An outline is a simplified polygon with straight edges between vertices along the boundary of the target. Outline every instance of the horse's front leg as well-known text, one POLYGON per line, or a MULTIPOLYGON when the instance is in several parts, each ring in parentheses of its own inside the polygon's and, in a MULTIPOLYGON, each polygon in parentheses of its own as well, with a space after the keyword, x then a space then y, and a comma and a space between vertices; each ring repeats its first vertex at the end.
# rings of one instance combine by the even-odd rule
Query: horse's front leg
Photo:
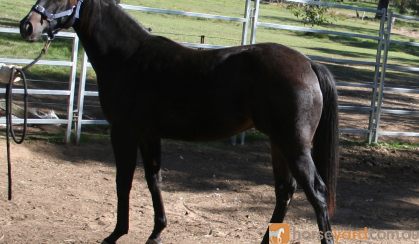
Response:
POLYGON ((161 147, 160 138, 156 138, 154 139, 148 139, 140 143, 140 147, 143 159, 144 168, 145 172, 145 176, 152 199, 154 211, 154 227, 152 232, 148 240, 147 239, 147 244, 157 244, 161 243, 160 235, 163 229, 167 226, 167 222, 163 202, 160 190, 159 182, 161 181, 160 177, 161 157, 161 147))
POLYGON ((111 140, 116 162, 116 182, 118 202, 117 211, 117 223, 114 231, 101 243, 106 244, 115 243, 121 236, 128 233, 129 225, 129 196, 132 184, 133 177, 136 165, 138 145, 138 142, 135 135, 124 126, 112 125, 111 132, 111 140))

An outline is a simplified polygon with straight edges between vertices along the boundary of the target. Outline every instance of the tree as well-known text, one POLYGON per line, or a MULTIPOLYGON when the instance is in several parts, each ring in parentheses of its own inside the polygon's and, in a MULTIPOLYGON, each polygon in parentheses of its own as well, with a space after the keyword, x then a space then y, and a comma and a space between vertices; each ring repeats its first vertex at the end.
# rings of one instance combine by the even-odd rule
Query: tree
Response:
POLYGON ((324 24, 326 23, 330 23, 330 22, 326 16, 328 9, 327 7, 324 7, 316 5, 303 4, 302 7, 299 3, 298 5, 294 4, 290 4, 287 8, 290 9, 294 16, 295 16, 300 19, 302 19, 304 24, 310 24, 311 26, 324 24))
POLYGON ((394 5, 398 10, 400 14, 408 14, 410 9, 414 15, 419 15, 419 0, 394 0, 394 5))
MULTIPOLYGON (((385 9, 389 10, 388 9, 389 3, 391 1, 387 0, 379 0, 378 3, 377 10, 379 11, 385 9)), ((375 16, 376 19, 380 19, 382 16, 382 14, 377 12, 375 16)), ((405 0, 400 0, 403 1, 405 0)))
POLYGON ((415 15, 419 15, 419 0, 410 0, 408 6, 409 4, 409 8, 412 9, 415 15))

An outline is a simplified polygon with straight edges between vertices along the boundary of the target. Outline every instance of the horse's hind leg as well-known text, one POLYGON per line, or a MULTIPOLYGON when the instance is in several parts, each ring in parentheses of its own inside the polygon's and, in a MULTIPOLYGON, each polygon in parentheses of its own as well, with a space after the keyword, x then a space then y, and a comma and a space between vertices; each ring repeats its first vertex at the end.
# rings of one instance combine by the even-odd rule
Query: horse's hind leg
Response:
POLYGON ((301 143, 294 143, 294 148, 284 151, 289 162, 289 166, 293 175, 296 179, 298 183, 303 189, 309 201, 315 210, 318 226, 322 236, 327 238, 322 238, 321 243, 326 244, 332 244, 333 241, 327 208, 327 195, 326 187, 316 168, 311 155, 311 148, 308 146, 299 146, 301 143))
POLYGON ((129 225, 129 196, 136 164, 138 145, 135 135, 125 129, 126 126, 121 126, 113 125, 111 128, 111 140, 116 163, 116 182, 118 202, 117 213, 117 223, 115 229, 110 236, 109 235, 102 243, 114 243, 124 234, 128 233, 129 225))
POLYGON ((160 139, 151 139, 140 143, 140 147, 143 159, 144 168, 145 172, 145 176, 148 186, 150 192, 152 197, 154 212, 155 213, 154 220, 154 227, 152 232, 147 242, 147 244, 161 243, 160 234, 167 224, 164 207, 159 184, 160 178, 161 156, 161 148, 160 139))
MULTIPOLYGON (((287 160, 283 156, 277 144, 271 143, 272 162, 275 184, 275 188, 276 202, 275 207, 270 223, 282 223, 284 219, 288 206, 296 189, 297 185, 289 169, 287 160)), ((268 243, 269 234, 267 230, 263 239, 262 243, 268 243)))

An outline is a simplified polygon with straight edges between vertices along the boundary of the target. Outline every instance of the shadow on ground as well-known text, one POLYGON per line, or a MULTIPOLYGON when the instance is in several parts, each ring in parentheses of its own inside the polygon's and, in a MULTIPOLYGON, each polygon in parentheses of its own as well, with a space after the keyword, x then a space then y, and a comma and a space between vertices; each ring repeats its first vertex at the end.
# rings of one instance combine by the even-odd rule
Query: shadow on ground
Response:
MULTIPOLYGON (((341 166, 337 198, 338 204, 338 209, 332 223, 348 227, 365 227, 381 229, 403 229, 415 230, 419 229, 419 185, 418 181, 419 173, 419 149, 391 149, 346 143, 341 148, 341 166)), ((222 192, 226 194, 245 193, 253 187, 265 187, 271 195, 253 202, 256 197, 250 197, 248 201, 243 204, 247 207, 242 211, 266 211, 270 213, 274 208, 273 181, 270 164, 269 143, 264 139, 248 141, 245 146, 231 146, 227 142, 195 143, 180 142, 168 140, 163 142, 163 189, 167 192, 222 192)), ((112 152, 109 143, 105 142, 76 146, 61 146, 55 151, 50 151, 48 147, 36 147, 38 151, 41 150, 74 164, 96 161, 108 163, 110 167, 114 167, 112 152)), ((313 211, 300 192, 292 203, 289 213, 289 219, 313 218, 313 211)), ((138 169, 141 173, 136 175, 143 181, 142 165, 140 161, 138 169)), ((258 194, 254 192, 248 194, 258 194)))

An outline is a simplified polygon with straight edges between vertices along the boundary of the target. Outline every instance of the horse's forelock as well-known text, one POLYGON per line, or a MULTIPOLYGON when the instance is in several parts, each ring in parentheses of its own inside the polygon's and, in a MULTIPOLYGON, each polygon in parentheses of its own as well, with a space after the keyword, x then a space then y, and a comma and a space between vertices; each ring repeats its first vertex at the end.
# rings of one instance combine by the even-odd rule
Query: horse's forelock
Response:
POLYGON ((78 0, 69 0, 69 6, 73 6, 77 5, 78 0))

